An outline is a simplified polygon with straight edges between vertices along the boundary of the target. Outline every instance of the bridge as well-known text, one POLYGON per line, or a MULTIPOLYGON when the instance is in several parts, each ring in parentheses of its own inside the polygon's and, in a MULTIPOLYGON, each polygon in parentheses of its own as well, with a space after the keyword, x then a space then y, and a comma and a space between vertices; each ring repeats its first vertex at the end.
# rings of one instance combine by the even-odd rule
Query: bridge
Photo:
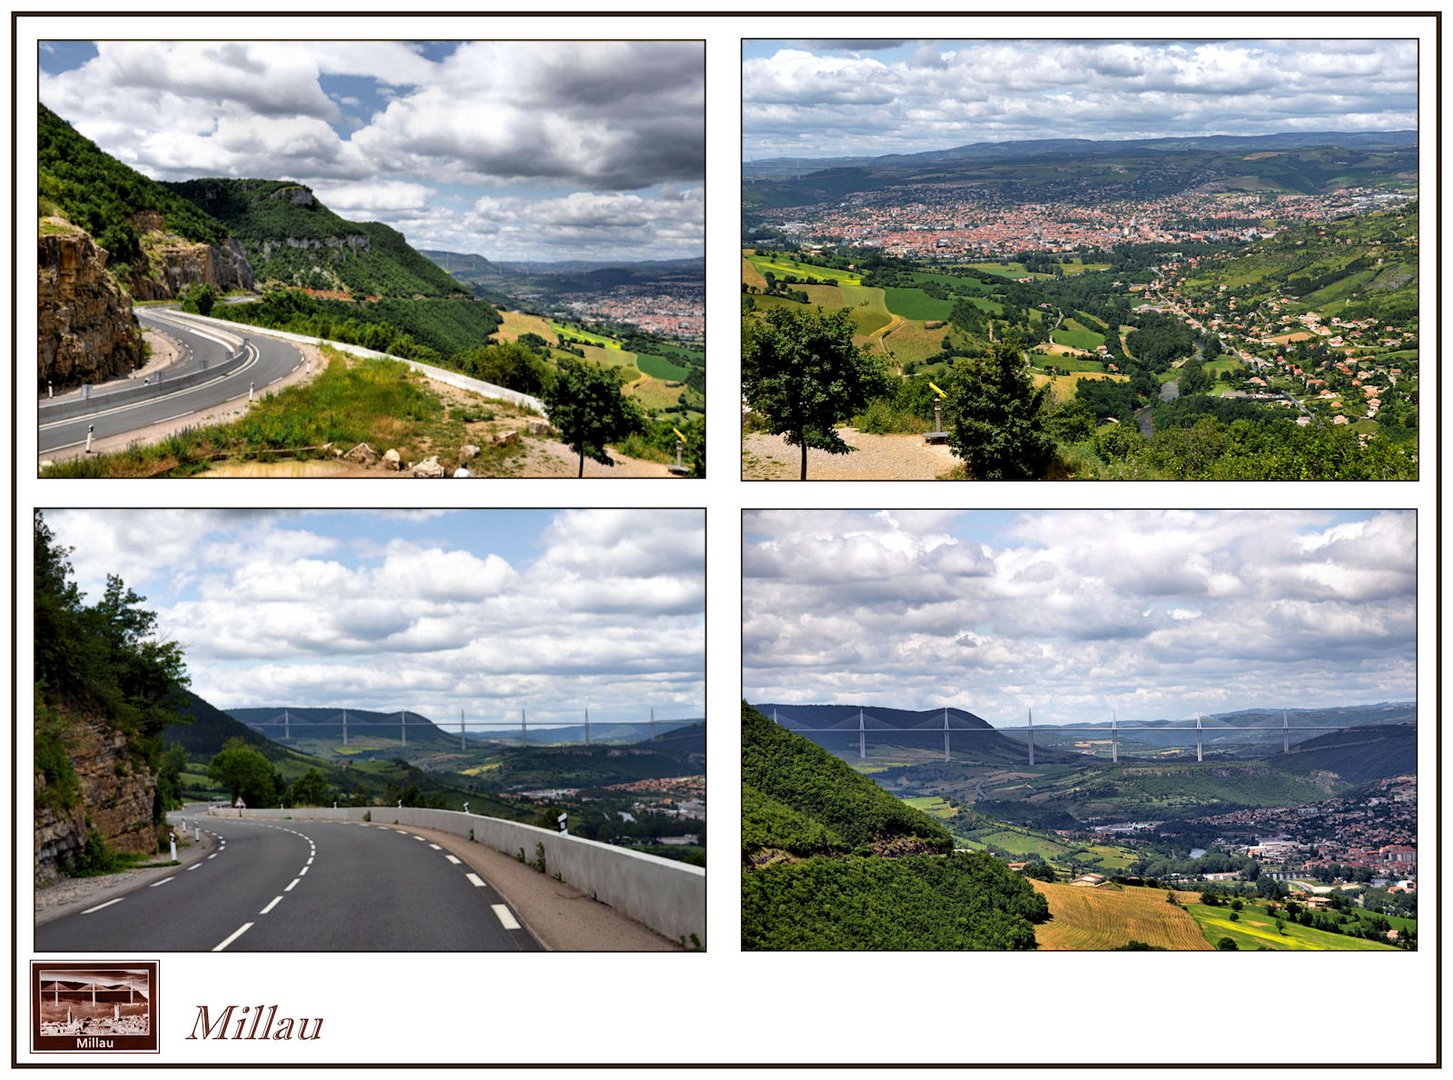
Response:
MULTIPOLYGON (((1023 741, 1027 765, 1036 765, 1035 729, 1032 708, 1028 713, 1026 726, 1010 728, 970 726, 959 720, 955 727, 949 706, 942 709, 942 725, 925 723, 912 727, 904 727, 874 716, 871 709, 859 707, 855 724, 840 722, 822 726, 813 726, 774 707, 771 719, 780 726, 808 737, 856 732, 858 760, 868 760, 870 734, 886 745, 905 746, 905 736, 936 743, 941 732, 943 762, 952 761, 954 738, 971 737, 967 743, 960 742, 960 754, 967 749, 971 759, 974 737, 998 735, 1017 743, 1023 741)), ((1331 725, 1291 724, 1284 710, 1281 724, 1239 724, 1233 727, 1206 728, 1199 712, 1193 721, 1182 725, 1138 726, 1132 730, 1132 735, 1153 736, 1156 742, 1165 742, 1165 735, 1184 735, 1186 747, 1194 746, 1196 762, 1203 762, 1205 757, 1205 737, 1208 731, 1224 743, 1226 736, 1242 732, 1267 731, 1280 733, 1282 753, 1293 753, 1292 732, 1326 732, 1343 730, 1345 726, 1331 725)), ((1110 741, 1109 765, 1120 764, 1122 731, 1113 709, 1110 724, 1051 725, 1040 730, 1055 735, 1066 733, 1094 735, 1097 741, 1110 741)), ((1105 761, 1099 754, 1077 754, 1088 761, 1105 761)))

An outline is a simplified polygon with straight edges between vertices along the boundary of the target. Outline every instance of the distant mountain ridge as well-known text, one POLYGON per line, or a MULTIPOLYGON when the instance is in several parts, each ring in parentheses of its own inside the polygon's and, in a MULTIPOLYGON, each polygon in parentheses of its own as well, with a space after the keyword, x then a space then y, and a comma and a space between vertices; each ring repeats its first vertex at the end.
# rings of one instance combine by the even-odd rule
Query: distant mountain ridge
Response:
POLYGON ((1068 138, 1023 140, 983 141, 949 148, 905 154, 866 155, 814 158, 775 157, 744 162, 744 176, 805 174, 801 170, 813 171, 871 165, 912 167, 927 164, 1023 160, 1068 154, 1091 155, 1115 155, 1129 151, 1210 149, 1228 151, 1257 151, 1332 146, 1365 149, 1402 149, 1417 146, 1418 134, 1414 129, 1384 132, 1287 132, 1262 135, 1216 135, 1107 140, 1068 138), (794 173, 783 174, 779 169, 790 166, 794 173))

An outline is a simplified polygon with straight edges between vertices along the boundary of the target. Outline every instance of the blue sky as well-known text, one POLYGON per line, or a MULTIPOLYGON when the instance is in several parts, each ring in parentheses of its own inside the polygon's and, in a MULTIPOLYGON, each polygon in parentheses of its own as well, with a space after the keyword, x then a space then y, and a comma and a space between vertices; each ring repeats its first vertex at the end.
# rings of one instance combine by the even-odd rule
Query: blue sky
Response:
POLYGON ((525 707, 533 722, 577 722, 589 706, 593 721, 678 718, 704 716, 704 521, 700 510, 460 510, 456 511, 44 510, 59 543, 70 548, 77 583, 94 600, 109 573, 118 575, 156 610, 162 635, 183 645, 194 691, 219 708, 254 706, 345 706, 378 710, 411 709, 437 720, 456 722, 462 707, 468 722, 515 720, 525 707))
POLYGON ((327 206, 350 220, 378 220, 401 230, 413 246, 465 252, 506 260, 686 258, 704 255, 704 55, 700 42, 41 42, 40 100, 108 152, 156 180, 219 176, 292 179, 312 187, 327 206))
POLYGON ((1417 128, 1417 46, 1412 40, 1184 41, 1023 39, 884 41, 747 41, 743 47, 743 148, 747 160, 779 156, 826 157, 942 149, 976 142, 1047 138, 1117 139, 1218 134, 1265 134, 1290 131, 1408 130, 1417 128))
POLYGON ((1416 515, 1407 511, 749 511, 744 517, 743 682, 747 701, 844 703, 915 709, 962 707, 1001 727, 1022 725, 1030 707, 1040 723, 1101 722, 1116 708, 1120 719, 1171 719, 1257 707, 1302 707, 1410 700, 1416 695, 1416 515))

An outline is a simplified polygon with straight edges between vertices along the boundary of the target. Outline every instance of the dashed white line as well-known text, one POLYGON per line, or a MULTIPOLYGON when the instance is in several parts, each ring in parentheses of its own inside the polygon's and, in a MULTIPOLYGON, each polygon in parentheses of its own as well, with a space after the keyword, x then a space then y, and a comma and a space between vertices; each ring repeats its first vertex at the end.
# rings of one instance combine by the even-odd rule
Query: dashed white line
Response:
POLYGON ((196 863, 186 868, 189 872, 194 870, 200 868, 200 863, 196 863))
POLYGON ((430 842, 429 847, 434 850, 442 850, 439 845, 430 842))
POLYGON ((212 950, 215 952, 222 951, 241 936, 255 924, 251 922, 244 924, 237 930, 212 950))
POLYGON ((81 914, 90 914, 120 902, 126 897, 118 897, 118 898, 108 901, 91 908, 82 911, 81 914))
POLYGON ((207 855, 206 857, 208 860, 213 859, 221 852, 217 852, 207 855))
POLYGON ((150 888, 154 888, 167 883, 175 879, 175 876, 170 876, 155 882, 148 886, 150 888))
POLYGON ((284 893, 289 892, 300 882, 300 878, 296 878, 285 888, 284 893))
POLYGON ((305 864, 307 866, 311 866, 314 861, 314 857, 311 855, 305 864))
POLYGON ((471 872, 466 874, 466 878, 476 887, 485 887, 485 882, 476 874, 471 872))
POLYGON ((278 895, 263 908, 259 913, 261 916, 267 914, 279 904, 283 898, 283 895, 278 895))
POLYGON ((515 930, 520 929, 520 925, 506 905, 502 904, 491 905, 492 909, 505 929, 508 930, 515 930))
POLYGON ((305 865, 299 872, 299 877, 306 875, 308 871, 309 867, 305 865))
POLYGON ((445 857, 451 863, 455 865, 460 865, 462 860, 451 854, 446 854, 445 857))

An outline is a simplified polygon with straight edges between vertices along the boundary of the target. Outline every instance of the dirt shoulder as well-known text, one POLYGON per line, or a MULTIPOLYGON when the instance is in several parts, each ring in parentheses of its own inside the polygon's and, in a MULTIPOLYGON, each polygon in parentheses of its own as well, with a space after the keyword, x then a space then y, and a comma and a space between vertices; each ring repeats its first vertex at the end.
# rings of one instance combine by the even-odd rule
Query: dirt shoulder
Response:
MULTIPOLYGON (((808 452, 807 479, 812 480, 931 480, 940 478, 961 464, 945 444, 928 444, 920 434, 874 436, 848 427, 837 432, 854 451, 846 454, 831 454, 811 447, 808 452)), ((742 443, 742 479, 798 479, 800 475, 800 448, 787 443, 784 437, 762 433, 744 435, 742 443)))
POLYGON ((612 908, 547 875, 534 870, 510 856, 452 834, 410 826, 410 831, 425 837, 458 856, 501 894, 531 933, 550 951, 680 951, 680 946, 612 908))
MULTIPOLYGON (((200 842, 194 840, 194 831, 177 829, 178 863, 140 868, 84 878, 63 878, 51 884, 35 886, 34 921, 39 926, 126 894, 178 873, 199 862, 216 849, 217 839, 205 829, 205 815, 198 818, 203 824, 200 842)), ((157 859, 164 859, 166 855, 158 855, 157 859)))

